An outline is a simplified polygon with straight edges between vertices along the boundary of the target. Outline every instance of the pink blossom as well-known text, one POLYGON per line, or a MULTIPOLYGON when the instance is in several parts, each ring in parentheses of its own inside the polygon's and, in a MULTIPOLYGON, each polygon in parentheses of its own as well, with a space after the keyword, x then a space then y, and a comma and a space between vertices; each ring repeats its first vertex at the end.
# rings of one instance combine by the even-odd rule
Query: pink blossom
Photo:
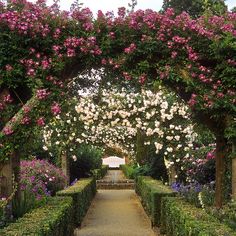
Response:
POLYGON ((214 150, 209 152, 208 152, 206 157, 208 160, 213 159, 215 158, 215 154, 214 150))
POLYGON ((147 78, 146 74, 142 74, 139 78, 139 81, 141 84, 145 84, 143 83, 145 82, 147 78))
POLYGON ((5 103, 12 103, 13 101, 13 100, 10 94, 6 95, 5 95, 3 99, 5 103))
POLYGON ((59 104, 55 102, 54 103, 51 107, 51 112, 54 114, 52 115, 57 115, 61 113, 61 109, 59 104))
POLYGON ((26 125, 30 124, 30 120, 31 121, 29 117, 27 116, 23 117, 23 119, 21 120, 21 124, 26 125))
POLYGON ((107 63, 107 61, 104 57, 101 61, 102 65, 106 65, 107 63))
POLYGON ((219 98, 223 98, 224 96, 224 94, 220 92, 218 93, 217 94, 218 99, 219 98))
POLYGON ((118 16, 122 18, 124 18, 126 13, 126 8, 125 7, 122 7, 118 8, 118 16))
POLYGON ((136 49, 136 45, 133 43, 131 44, 130 45, 127 49, 126 47, 124 51, 126 52, 124 53, 130 54, 136 49))
POLYGON ((31 69, 28 69, 27 74, 29 76, 34 77, 35 75, 36 74, 34 69, 33 68, 29 68, 31 69))
POLYGON ((11 65, 7 64, 5 68, 6 68, 7 71, 12 71, 13 69, 13 67, 11 65))
POLYGON ((46 97, 51 93, 46 90, 48 89, 38 89, 36 92, 36 97, 40 100, 42 100, 46 98, 46 97))
POLYGON ((171 58, 174 59, 175 59, 178 53, 175 51, 174 50, 171 54, 171 58))
POLYGON ((67 57, 74 57, 75 55, 75 50, 70 48, 68 48, 67 51, 67 57))
POLYGON ((132 78, 127 72, 123 72, 123 75, 126 80, 131 80, 132 78))
POLYGON ((12 127, 8 126, 7 126, 3 129, 3 133, 6 135, 11 135, 14 131, 13 132, 12 127))
POLYGON ((109 34, 109 38, 114 39, 115 37, 115 33, 114 32, 110 32, 109 34))
POLYGON ((4 106, 1 102, 0 105, 0 110, 4 110, 4 106))
POLYGON ((192 107, 197 103, 196 99, 197 95, 196 94, 192 94, 190 100, 188 102, 189 106, 192 107))
POLYGON ((40 126, 44 126, 45 125, 45 121, 44 117, 40 117, 37 121, 37 125, 40 126))
POLYGON ((31 109, 29 106, 25 105, 23 106, 23 110, 25 114, 29 112, 31 109))

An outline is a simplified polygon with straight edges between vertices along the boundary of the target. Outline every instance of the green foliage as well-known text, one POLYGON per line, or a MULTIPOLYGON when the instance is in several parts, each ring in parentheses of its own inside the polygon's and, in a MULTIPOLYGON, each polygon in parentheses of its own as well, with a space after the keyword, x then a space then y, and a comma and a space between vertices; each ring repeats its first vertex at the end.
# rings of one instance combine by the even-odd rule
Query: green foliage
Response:
POLYGON ((133 166, 129 165, 120 165, 120 168, 124 174, 126 178, 130 179, 134 179, 135 177, 135 168, 133 166))
POLYGON ((136 180, 135 190, 136 192, 141 198, 142 203, 146 211, 151 218, 152 224, 156 226, 160 226, 161 214, 161 206, 162 198, 166 196, 175 196, 176 193, 172 191, 169 187, 165 186, 159 181, 155 180, 150 177, 138 176, 136 180))
POLYGON ((16 219, 23 216, 23 215, 31 210, 41 206, 45 205, 47 201, 47 197, 45 196, 40 199, 40 200, 35 198, 37 197, 28 189, 21 191, 21 196, 20 200, 13 198, 12 206, 13 210, 13 215, 16 219))
POLYGON ((77 160, 75 161, 71 160, 70 164, 71 180, 73 180, 77 178, 82 178, 91 176, 91 171, 94 169, 98 169, 100 168, 102 164, 102 160, 103 152, 100 148, 89 145, 81 145, 79 148, 76 156, 77 160))
POLYGON ((166 197, 162 199, 161 209, 161 232, 163 233, 165 232, 167 236, 177 236, 175 235, 187 236, 191 235, 192 236, 231 236, 236 235, 236 233, 227 226, 221 223, 215 218, 206 213, 204 210, 197 208, 191 205, 180 198, 174 198, 166 197))
POLYGON ((180 14, 184 11, 190 14, 191 16, 196 18, 202 15, 207 12, 210 12, 215 15, 221 15, 226 12, 227 8, 223 0, 193 0, 195 1, 187 0, 164 0, 163 6, 162 7, 164 11, 168 8, 174 8, 176 14, 180 14))
POLYGON ((207 209, 207 212, 218 219, 220 221, 224 223, 234 230, 236 230, 236 206, 235 202, 231 202, 226 205, 224 205, 222 209, 212 208, 212 207, 207 209))
POLYGON ((101 179, 106 175, 109 168, 109 166, 107 165, 102 165, 101 168, 92 170, 92 173, 94 177, 96 180, 101 179))
POLYGON ((57 193, 58 196, 69 196, 73 198, 74 213, 74 217, 73 222, 74 220, 75 225, 80 225, 91 203, 91 202, 95 195, 96 191, 96 183, 94 178, 89 178, 85 179, 82 179, 78 181, 73 185, 66 189, 58 192, 57 193))
POLYGON ((73 231, 73 224, 72 226, 73 218, 73 208, 72 201, 71 197, 51 197, 45 206, 38 208, 31 212, 26 214, 21 218, 16 221, 16 222, 11 224, 0 231, 0 236, 19 236, 23 235, 40 236, 48 236, 52 235, 63 236, 67 236, 72 235, 73 231))

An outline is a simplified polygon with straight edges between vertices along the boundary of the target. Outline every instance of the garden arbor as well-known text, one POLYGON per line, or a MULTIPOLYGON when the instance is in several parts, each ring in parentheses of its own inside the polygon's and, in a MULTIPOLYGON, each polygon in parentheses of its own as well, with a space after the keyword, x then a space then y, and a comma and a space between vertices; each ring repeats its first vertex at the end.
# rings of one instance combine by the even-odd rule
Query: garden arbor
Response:
POLYGON ((133 86, 154 86, 160 83, 170 88, 191 107, 194 118, 208 127, 214 134, 216 138, 216 206, 221 207, 223 199, 223 179, 225 167, 225 163, 229 141, 235 138, 235 121, 236 85, 235 81, 236 67, 236 52, 235 35, 236 14, 229 12, 222 16, 203 16, 194 20, 184 12, 176 17, 172 9, 168 9, 165 13, 161 14, 151 10, 131 12, 127 13, 124 8, 119 8, 117 18, 111 13, 103 14, 100 10, 95 20, 89 9, 74 8, 69 12, 60 11, 57 5, 47 7, 44 1, 39 1, 35 4, 22 0, 10 1, 6 4, 0 2, 0 46, 1 50, 0 63, 0 82, 1 90, 9 93, 0 99, 1 121, 1 161, 8 157, 27 136, 34 125, 43 126, 51 114, 56 115, 61 112, 60 104, 65 94, 63 90, 68 82, 80 72, 86 69, 103 67, 111 84, 113 81, 109 75, 116 81, 133 86), (13 115, 21 107, 21 114, 12 119, 13 115), (5 117, 11 119, 11 123, 6 123, 5 117), (27 103, 26 101, 30 96, 34 97, 27 103))

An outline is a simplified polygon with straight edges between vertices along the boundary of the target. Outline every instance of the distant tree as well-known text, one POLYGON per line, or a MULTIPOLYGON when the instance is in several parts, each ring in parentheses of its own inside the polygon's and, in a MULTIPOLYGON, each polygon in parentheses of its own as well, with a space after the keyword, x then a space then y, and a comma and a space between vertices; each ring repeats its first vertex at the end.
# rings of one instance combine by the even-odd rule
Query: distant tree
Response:
POLYGON ((176 12, 176 14, 180 14, 181 12, 185 11, 190 14, 193 18, 196 18, 202 15, 206 12, 210 12, 216 15, 221 15, 225 12, 227 11, 227 7, 225 4, 224 0, 176 0, 164 0, 162 8, 164 11, 168 8, 174 8, 176 12))
POLYGON ((232 8, 231 11, 235 13, 236 13, 236 6, 232 8))

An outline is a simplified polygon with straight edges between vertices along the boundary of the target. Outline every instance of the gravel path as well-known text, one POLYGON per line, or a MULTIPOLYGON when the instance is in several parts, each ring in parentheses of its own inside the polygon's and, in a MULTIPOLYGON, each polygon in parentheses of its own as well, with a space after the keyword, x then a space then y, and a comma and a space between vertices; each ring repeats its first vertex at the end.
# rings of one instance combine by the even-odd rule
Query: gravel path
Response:
MULTIPOLYGON (((144 210, 134 190, 98 190, 98 191, 82 224, 81 228, 75 230, 75 236, 152 236, 156 235, 151 228, 151 223, 144 210)), ((123 176, 120 172, 110 172, 110 170, 106 179, 110 176, 110 178, 114 180, 113 176, 112 178, 113 173, 115 174, 115 178, 121 179, 123 176)))
POLYGON ((153 236, 155 235, 151 228, 151 224, 142 207, 139 200, 135 194, 134 190, 99 190, 82 224, 82 228, 75 231, 75 236, 153 236))

